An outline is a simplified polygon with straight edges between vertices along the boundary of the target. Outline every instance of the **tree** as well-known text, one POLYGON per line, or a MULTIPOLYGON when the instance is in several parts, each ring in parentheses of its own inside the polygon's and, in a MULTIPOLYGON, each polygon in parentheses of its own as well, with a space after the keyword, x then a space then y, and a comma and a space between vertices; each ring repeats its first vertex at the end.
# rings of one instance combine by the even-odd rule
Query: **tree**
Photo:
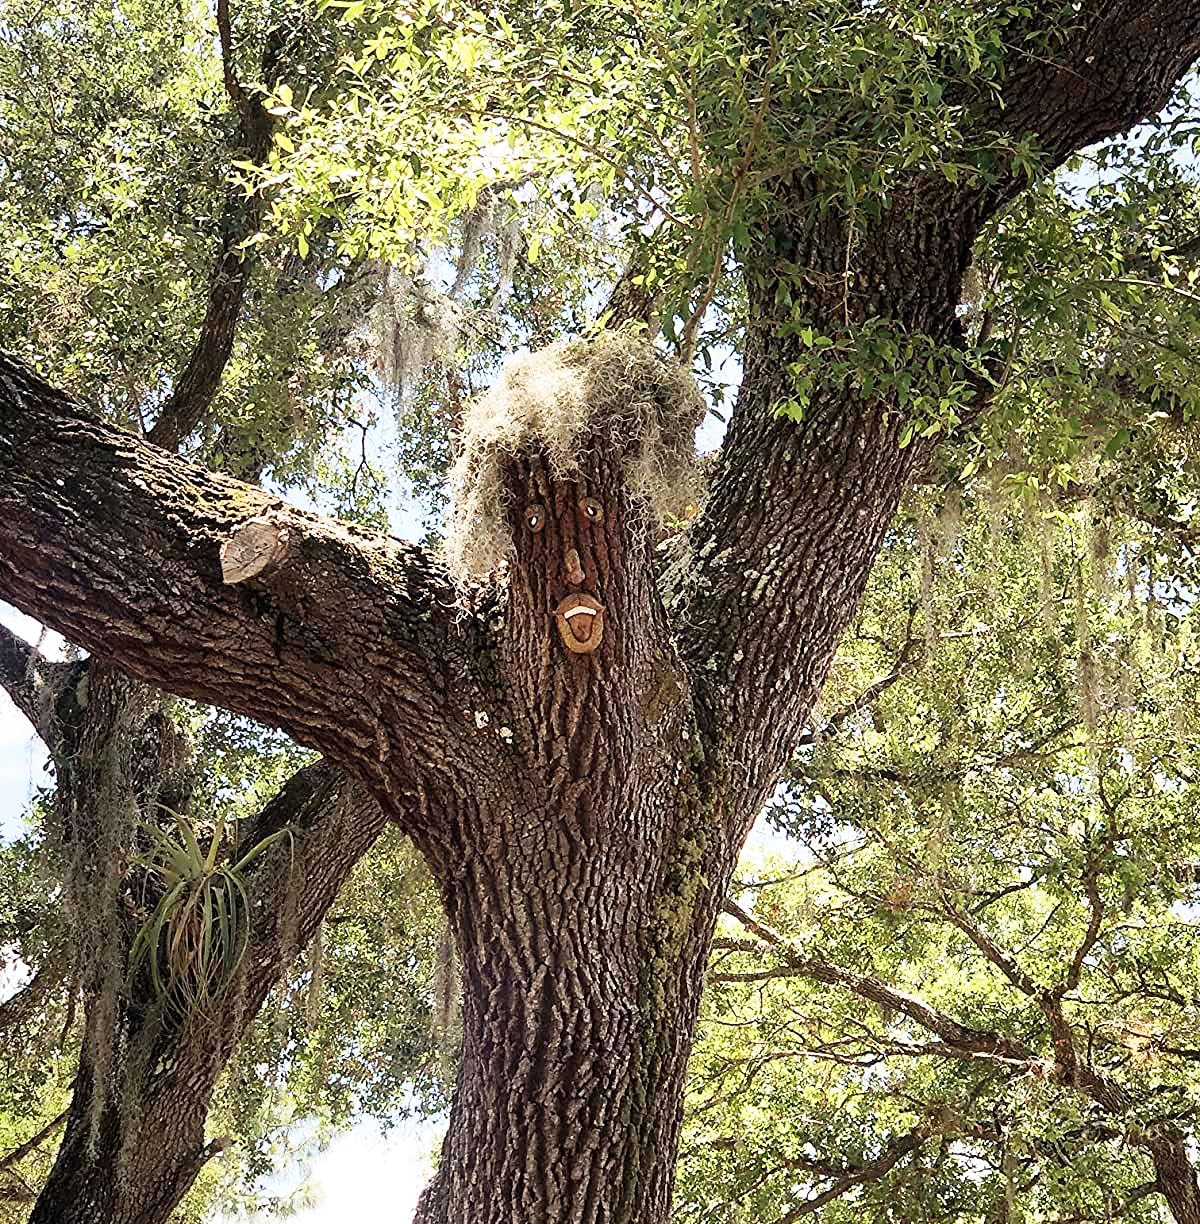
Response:
MULTIPOLYGON (((7 338, 27 351, 52 352, 118 421, 138 421, 158 445, 172 450, 190 441, 208 461, 253 477, 270 468, 278 481, 305 470, 319 479, 321 430, 344 413, 356 340, 339 316, 360 292, 330 250, 302 265, 281 248, 264 255, 248 244, 261 223, 263 198, 237 190, 228 178, 231 158, 262 162, 276 133, 264 88, 282 72, 310 74, 318 86, 336 52, 336 25, 312 21, 286 33, 287 8, 268 6, 239 15, 240 57, 227 8, 217 12, 220 76, 190 37, 198 14, 130 5, 121 16, 122 33, 93 6, 63 6, 49 28, 36 6, 7 7, 5 153, 10 258, 4 282, 7 338), (193 293, 170 326, 160 326, 161 303, 190 282, 193 293), (285 385, 268 363, 246 361, 247 340, 259 342, 289 374, 285 385), (45 82, 52 76, 76 104, 64 114, 45 82), (245 397, 239 414, 222 411, 218 394, 245 397), (157 262, 146 261, 148 232, 164 247, 157 262), (30 98, 18 98, 16 82, 32 82, 30 98), (165 136, 173 156, 153 155, 165 136), (110 294, 114 280, 126 286, 118 302, 110 294), (89 318, 69 306, 83 296, 89 318)), ((226 804, 210 834, 216 845, 227 826, 232 857, 288 838, 235 878, 247 896, 237 987, 201 1025, 165 1024, 146 980, 124 991, 140 922, 165 891, 149 830, 164 823, 177 838, 203 780, 179 711, 95 658, 53 665, 7 630, 0 630, 0 680, 54 755, 58 792, 45 811, 46 842, 60 872, 68 923, 56 911, 35 935, 34 978, 5 1008, 4 1027, 25 1034, 63 999, 60 1045, 74 1036, 75 991, 84 998, 81 1044, 59 1156, 33 1212, 37 1218, 59 1218, 62 1202, 104 1218, 166 1218, 220 1143, 205 1143, 205 1120, 217 1078, 271 988, 313 934, 351 871, 385 826, 380 809, 326 764, 308 764, 237 829, 226 804), (135 1160, 132 1135, 156 1133, 135 1160)), ((29 936, 31 924, 15 916, 13 936, 29 936)), ((56 1133, 50 1125, 35 1136, 43 1144, 56 1133)), ((196 863, 197 897, 206 874, 196 863)))
MULTIPOLYGON (((1144 464, 1117 452, 1103 461, 1105 495, 1012 500, 994 486, 983 505, 935 490, 910 497, 821 702, 826 712, 798 753, 774 817, 804 840, 807 855, 736 883, 716 955, 695 1064, 682 1174, 681 1217, 937 1221, 1043 1216, 1078 1220, 1195 1218, 1193 973, 1195 816, 1194 599, 1186 592, 1195 566, 1185 523, 1149 522, 1118 491, 1144 464)), ((1152 426, 1157 448, 1169 455, 1191 432, 1165 419, 1152 426)), ((1172 468, 1190 486, 1196 475, 1187 461, 1172 468)))
MULTIPOLYGON (((744 301, 741 391, 707 492, 673 565, 661 566, 653 546, 656 475, 676 468, 700 404, 688 381, 638 340, 588 341, 518 365, 464 421, 460 493, 491 514, 461 526, 470 560, 484 528, 503 528, 510 564, 469 596, 425 550, 306 513, 114 428, 10 357, 0 365, 0 594, 139 679, 279 727, 360 781, 420 848, 441 893, 464 967, 464 1048, 452 1120, 440 1169, 417 1214, 422 1219, 661 1221, 668 1213, 684 1075, 712 931, 746 830, 788 764, 903 492, 934 455, 933 437, 982 418, 992 386, 1004 382, 1017 337, 966 332, 958 309, 975 242, 1006 205, 1082 147, 1160 111, 1197 53, 1198 13, 1187 5, 1106 6, 1058 9, 834 11, 819 26, 819 43, 768 7, 660 15, 650 33, 686 31, 698 41, 680 86, 697 174, 672 221, 697 218, 690 251, 687 224, 636 248, 628 283, 644 287, 689 360, 732 253, 744 301)), ((628 61, 643 89, 655 60, 612 33, 630 14, 601 8, 526 30, 497 14, 479 35, 436 14, 393 59, 400 75, 451 44, 476 93, 428 105, 453 121, 485 91, 484 117, 505 119, 493 91, 515 84, 516 130, 550 126, 524 103, 573 95, 564 63, 628 61), (562 41, 549 84, 532 54, 520 81, 476 69, 476 41, 511 44, 518 53, 562 41)), ((567 137, 659 206, 644 147, 591 136, 584 106, 568 116, 567 137)), ((281 200, 277 218, 304 239, 318 227, 302 193, 281 200)))

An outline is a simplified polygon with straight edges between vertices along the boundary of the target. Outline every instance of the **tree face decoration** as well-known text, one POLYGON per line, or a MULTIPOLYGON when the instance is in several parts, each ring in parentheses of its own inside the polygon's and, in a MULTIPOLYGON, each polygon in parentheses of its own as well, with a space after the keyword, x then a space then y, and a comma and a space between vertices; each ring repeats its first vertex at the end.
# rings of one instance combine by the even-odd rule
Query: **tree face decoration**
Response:
POLYGON ((507 569, 509 628, 513 648, 530 656, 568 658, 602 652, 611 666, 626 666, 632 625, 647 623, 657 599, 648 546, 656 523, 672 517, 697 496, 694 434, 706 408, 693 378, 642 341, 618 335, 560 345, 507 363, 494 387, 471 405, 464 422, 459 457, 451 477, 456 511, 447 537, 447 559, 456 578, 486 581, 507 569))
POLYGON ((593 591, 597 590, 599 562, 607 550, 596 546, 605 516, 602 503, 594 497, 574 495, 580 486, 571 483, 555 491, 553 503, 556 512, 552 515, 543 502, 532 502, 525 507, 524 520, 527 533, 544 541, 541 548, 534 547, 530 564, 542 564, 551 597, 565 591, 554 605, 553 614, 562 643, 573 654, 589 654, 597 650, 603 640, 605 608, 593 591), (592 563, 590 569, 583 563, 586 556, 592 563))

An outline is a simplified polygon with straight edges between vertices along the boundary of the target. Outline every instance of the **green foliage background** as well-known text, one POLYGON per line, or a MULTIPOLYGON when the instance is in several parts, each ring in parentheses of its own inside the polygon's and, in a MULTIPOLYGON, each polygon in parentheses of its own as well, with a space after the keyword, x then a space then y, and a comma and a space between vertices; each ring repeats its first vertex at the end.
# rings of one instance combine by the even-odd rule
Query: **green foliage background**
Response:
MULTIPOLYGON (((962 1221, 1163 1218, 1135 1131, 1168 1121, 1192 1136, 1200 1026, 1196 997, 1196 546, 1200 220, 1195 79, 1156 120, 1044 177, 1036 145, 1003 137, 989 120, 1011 38, 1029 39, 1027 4, 789 4, 617 0, 478 8, 452 0, 302 4, 255 0, 234 10, 235 71, 259 87, 278 126, 265 164, 247 162, 222 77, 213 11, 195 2, 0 2, 0 341, 134 429, 152 421, 194 345, 219 244, 253 198, 262 221, 246 239, 254 276, 217 401, 187 450, 221 467, 244 461, 287 495, 379 526, 404 508, 436 535, 457 414, 508 350, 585 332, 601 319, 618 276, 653 301, 659 343, 692 362, 718 413, 726 411, 719 367, 738 363, 748 282, 781 255, 763 216, 788 182, 810 180, 809 207, 868 223, 915 174, 928 184, 1028 182, 979 242, 960 313, 965 343, 955 349, 877 319, 823 331, 797 307, 807 269, 789 268, 776 292, 780 326, 803 341, 784 415, 800 418, 820 388, 850 382, 907 418, 907 435, 946 438, 896 523, 807 739, 769 817, 782 836, 747 859, 735 899, 807 956, 883 981, 972 1026, 1051 1054, 1045 1011, 971 937, 980 930, 1039 988, 1064 986, 1060 1001, 1082 1055, 1126 1087, 1134 1106, 1118 1118, 1035 1070, 957 1056, 861 994, 778 973, 781 958, 729 919, 716 954, 689 1094, 677 1209, 679 1220, 962 1221), (899 1137, 924 1127, 925 1141, 877 1177, 862 1176, 899 1137), (268 39, 283 45, 274 80, 260 79, 268 39)), ((310 951, 278 987, 224 1077, 209 1129, 238 1141, 206 1174, 178 1218, 209 1219, 218 1205, 282 1211, 269 1186, 280 1163, 356 1122, 444 1110, 454 1063, 453 972, 436 903, 413 851, 389 834, 363 862, 310 951)), ((26 1140, 65 1105, 78 1039, 67 946, 35 804, 29 835, 0 849, 0 950, 6 961, 58 977, 46 1004, 9 1034, 16 1055, 0 1083, 0 1154, 26 1140)), ((220 713, 178 707, 200 765, 193 804, 206 822, 251 815, 304 758, 285 741, 220 713)), ((49 1144, 7 1171, 0 1219, 17 1219, 48 1168, 49 1144)), ((1071 24, 1067 7, 1032 41, 1048 57, 1071 24)))

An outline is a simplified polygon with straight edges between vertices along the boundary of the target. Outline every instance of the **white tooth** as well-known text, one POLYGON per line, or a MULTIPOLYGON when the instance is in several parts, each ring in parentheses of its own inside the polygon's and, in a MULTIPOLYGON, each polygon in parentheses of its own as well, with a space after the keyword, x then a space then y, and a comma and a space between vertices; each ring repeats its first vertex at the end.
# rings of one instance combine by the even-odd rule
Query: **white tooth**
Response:
POLYGON ((564 614, 564 618, 568 619, 581 614, 592 616, 596 615, 594 610, 585 606, 577 606, 568 611, 564 614))

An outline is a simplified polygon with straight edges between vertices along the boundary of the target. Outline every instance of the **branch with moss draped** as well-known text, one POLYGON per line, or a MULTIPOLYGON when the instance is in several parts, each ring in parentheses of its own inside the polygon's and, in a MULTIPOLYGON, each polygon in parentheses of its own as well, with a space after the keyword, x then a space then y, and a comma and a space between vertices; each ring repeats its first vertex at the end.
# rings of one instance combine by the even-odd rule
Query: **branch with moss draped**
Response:
POLYGON ((286 729, 300 742, 369 773, 407 759, 442 762, 456 677, 467 671, 467 647, 453 610, 457 595, 445 574, 419 547, 292 508, 277 498, 166 453, 105 423, 8 356, 0 359, 0 595, 137 678, 286 729), (270 564, 233 580, 221 562, 247 533, 261 530, 275 539, 270 564), (407 732, 401 745, 389 741, 398 726, 407 732))

